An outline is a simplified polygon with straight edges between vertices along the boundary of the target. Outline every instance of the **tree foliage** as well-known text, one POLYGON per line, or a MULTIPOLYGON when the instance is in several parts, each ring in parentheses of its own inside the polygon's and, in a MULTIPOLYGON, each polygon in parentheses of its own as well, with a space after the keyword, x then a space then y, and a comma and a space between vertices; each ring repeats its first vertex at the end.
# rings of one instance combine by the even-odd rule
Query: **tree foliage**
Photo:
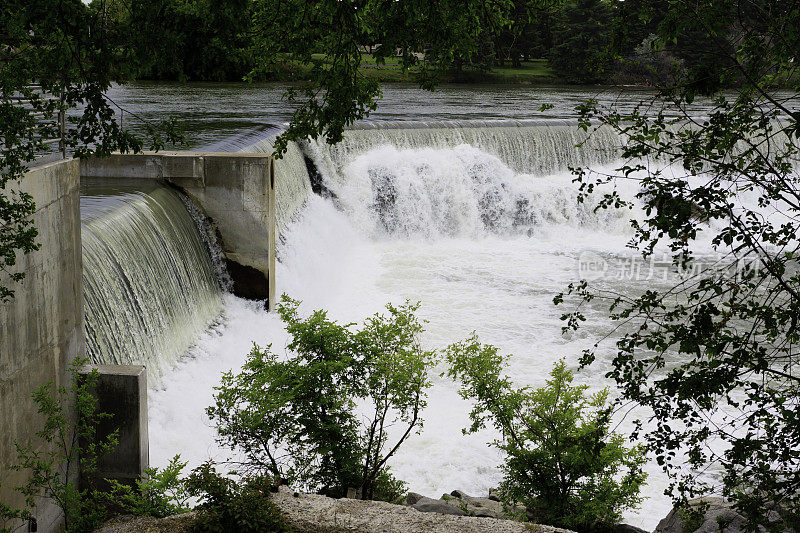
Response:
POLYGON ((611 24, 614 12, 614 4, 604 0, 571 0, 563 5, 557 12, 553 32, 553 45, 548 54, 548 61, 559 76, 570 83, 599 83, 608 79, 613 58, 610 51, 611 39, 611 24))
MULTIPOLYGON (((800 509, 800 443, 800 379, 797 366, 798 320, 800 313, 799 235, 800 205, 800 115, 795 104, 798 92, 797 52, 800 48, 800 11, 790 3, 775 1, 679 1, 671 2, 658 34, 662 45, 702 40, 710 45, 703 53, 714 61, 684 53, 687 73, 678 85, 664 86, 649 107, 626 112, 601 108, 594 103, 582 107, 584 128, 609 127, 621 133, 623 163, 612 176, 601 176, 582 169, 575 172, 582 191, 588 192, 620 179, 637 179, 641 188, 636 200, 644 209, 643 219, 633 221, 634 236, 630 244, 648 258, 663 250, 671 256, 673 267, 684 274, 679 283, 666 289, 650 288, 639 295, 624 295, 596 288, 585 281, 571 285, 567 291, 584 303, 604 301, 621 334, 609 374, 618 384, 623 396, 649 408, 653 414, 638 422, 651 450, 673 479, 669 492, 681 503, 698 494, 715 493, 730 499, 754 529, 759 524, 772 530, 797 526, 800 509), (712 94, 734 82, 742 85, 736 93, 718 93, 702 119, 690 107, 697 94, 712 94), (782 520, 771 520, 767 509, 777 509, 782 520), (700 242, 710 243, 711 251, 700 248, 700 242)), ((631 204, 607 187, 601 209, 631 204)), ((577 328, 583 318, 581 306, 565 314, 567 330, 577 328)), ((596 350, 587 350, 583 363, 593 363, 596 350)))
POLYGON ((250 0, 157 0, 148 2, 119 3, 119 8, 114 18, 141 64, 137 77, 147 79, 192 81, 240 81, 253 68, 250 29, 250 0))
POLYGON ((624 436, 610 431, 610 409, 607 402, 609 390, 603 390, 590 397, 585 396, 588 386, 572 386, 573 377, 563 360, 555 364, 545 387, 537 389, 515 388, 509 377, 502 374, 507 362, 494 346, 481 344, 474 337, 449 347, 445 355, 451 367, 447 374, 461 382, 460 396, 476 402, 470 414, 472 425, 464 432, 473 433, 491 423, 502 435, 493 444, 505 453, 504 478, 500 490, 504 502, 511 507, 524 504, 529 519, 536 522, 581 531, 596 531, 609 528, 621 520, 623 511, 636 507, 641 501, 639 490, 646 477, 642 470, 644 456, 642 446, 626 448, 624 436))
POLYGON ((325 311, 317 311, 304 320, 299 314, 299 302, 284 296, 277 309, 292 339, 288 346, 288 358, 280 358, 268 349, 254 348, 239 374, 226 373, 215 397, 216 404, 206 411, 217 426, 220 442, 238 450, 244 455, 241 466, 247 472, 256 471, 301 484, 305 488, 338 497, 345 496, 349 488, 358 489, 363 498, 396 499, 397 486, 388 474, 387 462, 411 434, 420 430, 422 423, 421 412, 426 405, 426 390, 429 386, 428 372, 433 354, 421 349, 418 338, 423 326, 414 314, 417 305, 387 306, 387 315, 377 314, 367 320, 361 329, 355 331, 352 324, 341 325, 328 319, 325 311))
MULTIPOLYGON (((120 81, 133 74, 137 64, 134 57, 120 55, 121 33, 108 15, 104 0, 96 0, 92 10, 79 0, 7 0, 0 7, 0 163, 0 275, 0 302, 13 298, 15 284, 24 278, 25 273, 16 268, 19 256, 37 250, 33 197, 21 187, 20 180, 34 160, 48 150, 45 140, 58 137, 57 114, 59 110, 75 110, 67 125, 64 137, 65 148, 76 155, 107 154, 114 150, 135 151, 142 149, 143 141, 123 130, 115 119, 115 109, 104 93, 114 81, 120 81)), ((150 146, 157 150, 167 140, 180 140, 173 123, 147 125, 150 146)))

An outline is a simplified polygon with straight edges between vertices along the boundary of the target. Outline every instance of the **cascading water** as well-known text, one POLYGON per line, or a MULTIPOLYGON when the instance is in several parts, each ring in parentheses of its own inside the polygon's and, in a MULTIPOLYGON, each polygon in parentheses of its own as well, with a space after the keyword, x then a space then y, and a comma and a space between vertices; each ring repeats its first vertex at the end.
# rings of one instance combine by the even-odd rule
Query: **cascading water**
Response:
POLYGON ((181 355, 222 311, 222 285, 224 278, 220 255, 209 253, 210 235, 203 238, 192 216, 178 193, 166 187, 141 180, 134 182, 99 182, 83 180, 81 200, 85 323, 88 355, 94 363, 146 364, 151 379, 155 379, 181 355))
MULTIPOLYGON (((325 186, 335 193, 351 185, 351 175, 342 168, 362 155, 384 146, 390 146, 397 150, 414 149, 430 150, 455 148, 461 145, 467 145, 494 157, 513 172, 540 175, 573 166, 609 163, 616 158, 619 140, 614 132, 604 127, 588 134, 577 128, 574 122, 556 120, 528 121, 449 121, 445 122, 425 121, 394 123, 368 123, 345 132, 343 140, 334 147, 320 140, 301 144, 289 143, 287 151, 277 163, 276 217, 280 236, 306 202, 312 190, 305 158, 309 158, 326 181, 325 186)), ((392 193, 388 173, 394 172, 390 164, 373 170, 372 180, 385 185, 381 201, 391 199, 392 193)), ((273 151, 273 137, 268 137, 242 149, 243 152, 269 153, 273 151)), ((524 225, 538 215, 524 205, 520 205, 516 225, 524 225)), ((431 205, 432 210, 445 206, 431 205)), ((520 196, 519 201, 525 204, 526 200, 520 196)))
POLYGON ((404 237, 422 236, 427 238, 448 237, 480 237, 487 234, 506 235, 527 234, 544 225, 562 224, 592 228, 625 222, 618 214, 607 211, 594 212, 592 204, 577 202, 577 191, 569 176, 552 176, 546 179, 528 174, 517 174, 496 157, 470 145, 461 145, 454 148, 397 149, 393 146, 382 146, 356 158, 342 169, 346 179, 336 179, 330 186, 340 206, 356 225, 374 237, 382 234, 404 237))
MULTIPOLYGON (((290 142, 282 158, 276 161, 276 222, 278 236, 280 240, 287 226, 296 216, 312 191, 308 173, 303 154, 296 143, 290 142)), ((254 153, 272 153, 274 149, 273 144, 274 136, 262 140, 244 148, 240 151, 254 153)))
POLYGON ((572 166, 606 164, 618 157, 619 137, 609 128, 600 128, 589 133, 578 128, 576 123, 557 120, 535 121, 469 121, 382 123, 374 123, 346 131, 343 140, 335 145, 329 145, 321 140, 311 142, 305 147, 324 176, 332 181, 338 177, 347 177, 342 168, 357 157, 381 146, 389 145, 399 149, 444 149, 466 144, 496 157, 515 172, 539 175, 551 173, 572 166))

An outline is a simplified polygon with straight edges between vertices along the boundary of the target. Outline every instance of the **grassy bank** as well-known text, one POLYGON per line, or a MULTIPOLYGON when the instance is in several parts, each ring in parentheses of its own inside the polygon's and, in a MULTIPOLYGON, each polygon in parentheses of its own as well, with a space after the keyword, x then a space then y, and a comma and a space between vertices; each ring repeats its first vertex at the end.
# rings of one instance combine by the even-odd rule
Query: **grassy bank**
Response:
MULTIPOLYGON (((496 67, 488 72, 468 71, 446 77, 443 82, 451 82, 490 83, 507 84, 559 84, 559 79, 552 71, 544 58, 524 62, 518 67, 496 67)), ((371 55, 363 54, 361 64, 359 68, 360 73, 366 77, 383 83, 388 82, 414 82, 419 69, 415 67, 404 72, 398 58, 387 58, 385 63, 379 65, 371 55)), ((308 79, 310 75, 311 67, 289 60, 284 65, 283 70, 273 77, 271 81, 294 81, 308 79)), ((323 65, 328 62, 322 54, 314 57, 323 65)))

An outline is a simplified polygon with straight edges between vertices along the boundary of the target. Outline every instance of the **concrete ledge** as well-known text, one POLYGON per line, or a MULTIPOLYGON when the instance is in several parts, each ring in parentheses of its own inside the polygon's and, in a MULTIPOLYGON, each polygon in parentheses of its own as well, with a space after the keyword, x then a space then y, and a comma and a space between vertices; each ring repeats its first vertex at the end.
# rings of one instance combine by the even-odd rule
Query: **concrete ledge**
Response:
POLYGON ((273 159, 269 154, 260 154, 225 152, 177 151, 146 151, 134 154, 115 153, 105 157, 93 157, 80 161, 80 173, 82 177, 115 178, 148 179, 183 180, 199 187, 205 186, 205 160, 236 160, 244 162, 250 160, 256 163, 273 159))

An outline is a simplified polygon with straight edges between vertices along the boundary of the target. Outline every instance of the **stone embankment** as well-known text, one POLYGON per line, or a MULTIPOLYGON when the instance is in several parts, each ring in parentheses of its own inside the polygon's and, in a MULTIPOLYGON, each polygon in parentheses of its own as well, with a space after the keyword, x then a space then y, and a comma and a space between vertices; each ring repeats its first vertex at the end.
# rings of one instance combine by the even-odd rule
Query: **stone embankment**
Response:
MULTIPOLYGON (((284 514, 289 524, 299 533, 406 533, 410 532, 445 533, 570 533, 566 530, 503 519, 502 505, 494 499, 484 498, 473 498, 456 491, 445 499, 435 500, 412 494, 406 505, 343 498, 335 499, 313 494, 298 494, 282 488, 272 499, 284 514)), ((107 524, 95 533, 175 533, 188 532, 194 517, 192 513, 159 520, 151 518, 117 519, 107 524)))
MULTIPOLYGON (((703 515, 698 527, 691 529, 691 533, 743 533, 747 531, 745 518, 734 509, 729 502, 717 497, 707 497, 705 498, 698 498, 689 502, 693 506, 706 506, 703 515)), ((685 514, 677 508, 671 511, 657 526, 654 533, 688 533, 685 522, 685 514)), ((785 533, 794 533, 790 530, 776 527, 781 518, 777 510, 764 509, 763 515, 774 526, 776 530, 785 533)), ((767 528, 759 526, 758 533, 767 533, 767 528)))
POLYGON ((456 498, 449 500, 435 500, 421 497, 409 507, 382 502, 346 499, 333 499, 318 495, 300 494, 296 496, 289 492, 281 491, 273 499, 298 531, 308 532, 389 533, 421 532, 444 533, 527 533, 534 531, 541 533, 557 533, 567 531, 547 526, 540 526, 491 517, 502 513, 502 506, 497 502, 486 499, 465 500, 456 498))

